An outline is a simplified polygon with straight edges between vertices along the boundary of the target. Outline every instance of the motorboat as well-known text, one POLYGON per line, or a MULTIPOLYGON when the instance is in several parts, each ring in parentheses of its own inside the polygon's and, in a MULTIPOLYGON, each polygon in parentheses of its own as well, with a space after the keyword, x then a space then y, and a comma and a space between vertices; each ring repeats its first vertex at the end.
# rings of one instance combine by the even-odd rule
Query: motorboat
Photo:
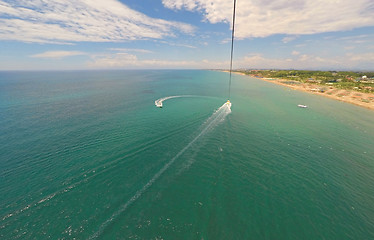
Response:
POLYGON ((225 103, 231 110, 231 105, 232 105, 230 101, 228 99, 226 103, 225 103))
POLYGON ((156 99, 155 103, 156 107, 162 108, 163 106, 162 101, 157 101, 156 99))

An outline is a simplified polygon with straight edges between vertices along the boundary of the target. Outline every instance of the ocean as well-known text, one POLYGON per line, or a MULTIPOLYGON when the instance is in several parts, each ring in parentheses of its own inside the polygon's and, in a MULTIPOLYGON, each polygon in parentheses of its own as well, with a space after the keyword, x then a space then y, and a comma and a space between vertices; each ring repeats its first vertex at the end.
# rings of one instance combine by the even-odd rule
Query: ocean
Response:
POLYGON ((225 104, 228 94, 228 73, 202 70, 131 70, 123 71, 0 72, 0 239, 278 239, 374 239, 374 111, 319 96, 297 91, 257 79, 233 74, 230 110, 225 104), (163 101, 163 108, 157 108, 154 100, 175 96, 163 101), (297 104, 305 104, 309 108, 298 108, 297 104))

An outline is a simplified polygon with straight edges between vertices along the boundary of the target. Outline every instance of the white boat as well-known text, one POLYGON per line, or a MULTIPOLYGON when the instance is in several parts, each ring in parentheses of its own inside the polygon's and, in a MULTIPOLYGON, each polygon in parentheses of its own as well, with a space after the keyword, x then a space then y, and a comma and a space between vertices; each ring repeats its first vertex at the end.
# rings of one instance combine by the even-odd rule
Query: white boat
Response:
POLYGON ((162 101, 155 101, 155 105, 160 108, 162 108, 162 105, 163 107, 162 101))
POLYGON ((297 107, 303 108, 307 108, 308 106, 300 104, 296 106, 299 106, 297 107))
POLYGON ((231 110, 231 105, 232 105, 230 101, 228 99, 227 102, 224 104, 228 105, 228 106, 231 110))

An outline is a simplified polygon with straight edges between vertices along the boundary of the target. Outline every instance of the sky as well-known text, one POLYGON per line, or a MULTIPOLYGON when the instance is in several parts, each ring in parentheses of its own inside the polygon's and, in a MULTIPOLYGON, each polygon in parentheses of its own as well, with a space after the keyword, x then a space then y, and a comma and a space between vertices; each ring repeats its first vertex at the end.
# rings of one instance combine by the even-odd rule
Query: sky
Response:
MULTIPOLYGON (((233 0, 0 0, 0 70, 69 70, 134 69, 228 69, 230 65, 230 58, 233 0)), ((237 0, 233 69, 294 69, 374 71, 374 0, 237 0)))

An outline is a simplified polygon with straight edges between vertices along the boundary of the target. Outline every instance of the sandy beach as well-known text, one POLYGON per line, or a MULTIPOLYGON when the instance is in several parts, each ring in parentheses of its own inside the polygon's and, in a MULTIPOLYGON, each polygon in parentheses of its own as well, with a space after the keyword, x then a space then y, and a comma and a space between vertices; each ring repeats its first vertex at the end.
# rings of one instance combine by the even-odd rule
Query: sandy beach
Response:
POLYGON ((251 77, 276 84, 291 88, 292 89, 307 92, 309 93, 327 97, 333 99, 345 102, 359 106, 364 107, 368 109, 374 110, 374 93, 367 93, 358 91, 348 90, 336 88, 330 85, 322 85, 307 83, 303 83, 295 81, 284 79, 273 79, 259 78, 252 75, 247 75, 243 73, 233 72, 233 73, 251 77))

